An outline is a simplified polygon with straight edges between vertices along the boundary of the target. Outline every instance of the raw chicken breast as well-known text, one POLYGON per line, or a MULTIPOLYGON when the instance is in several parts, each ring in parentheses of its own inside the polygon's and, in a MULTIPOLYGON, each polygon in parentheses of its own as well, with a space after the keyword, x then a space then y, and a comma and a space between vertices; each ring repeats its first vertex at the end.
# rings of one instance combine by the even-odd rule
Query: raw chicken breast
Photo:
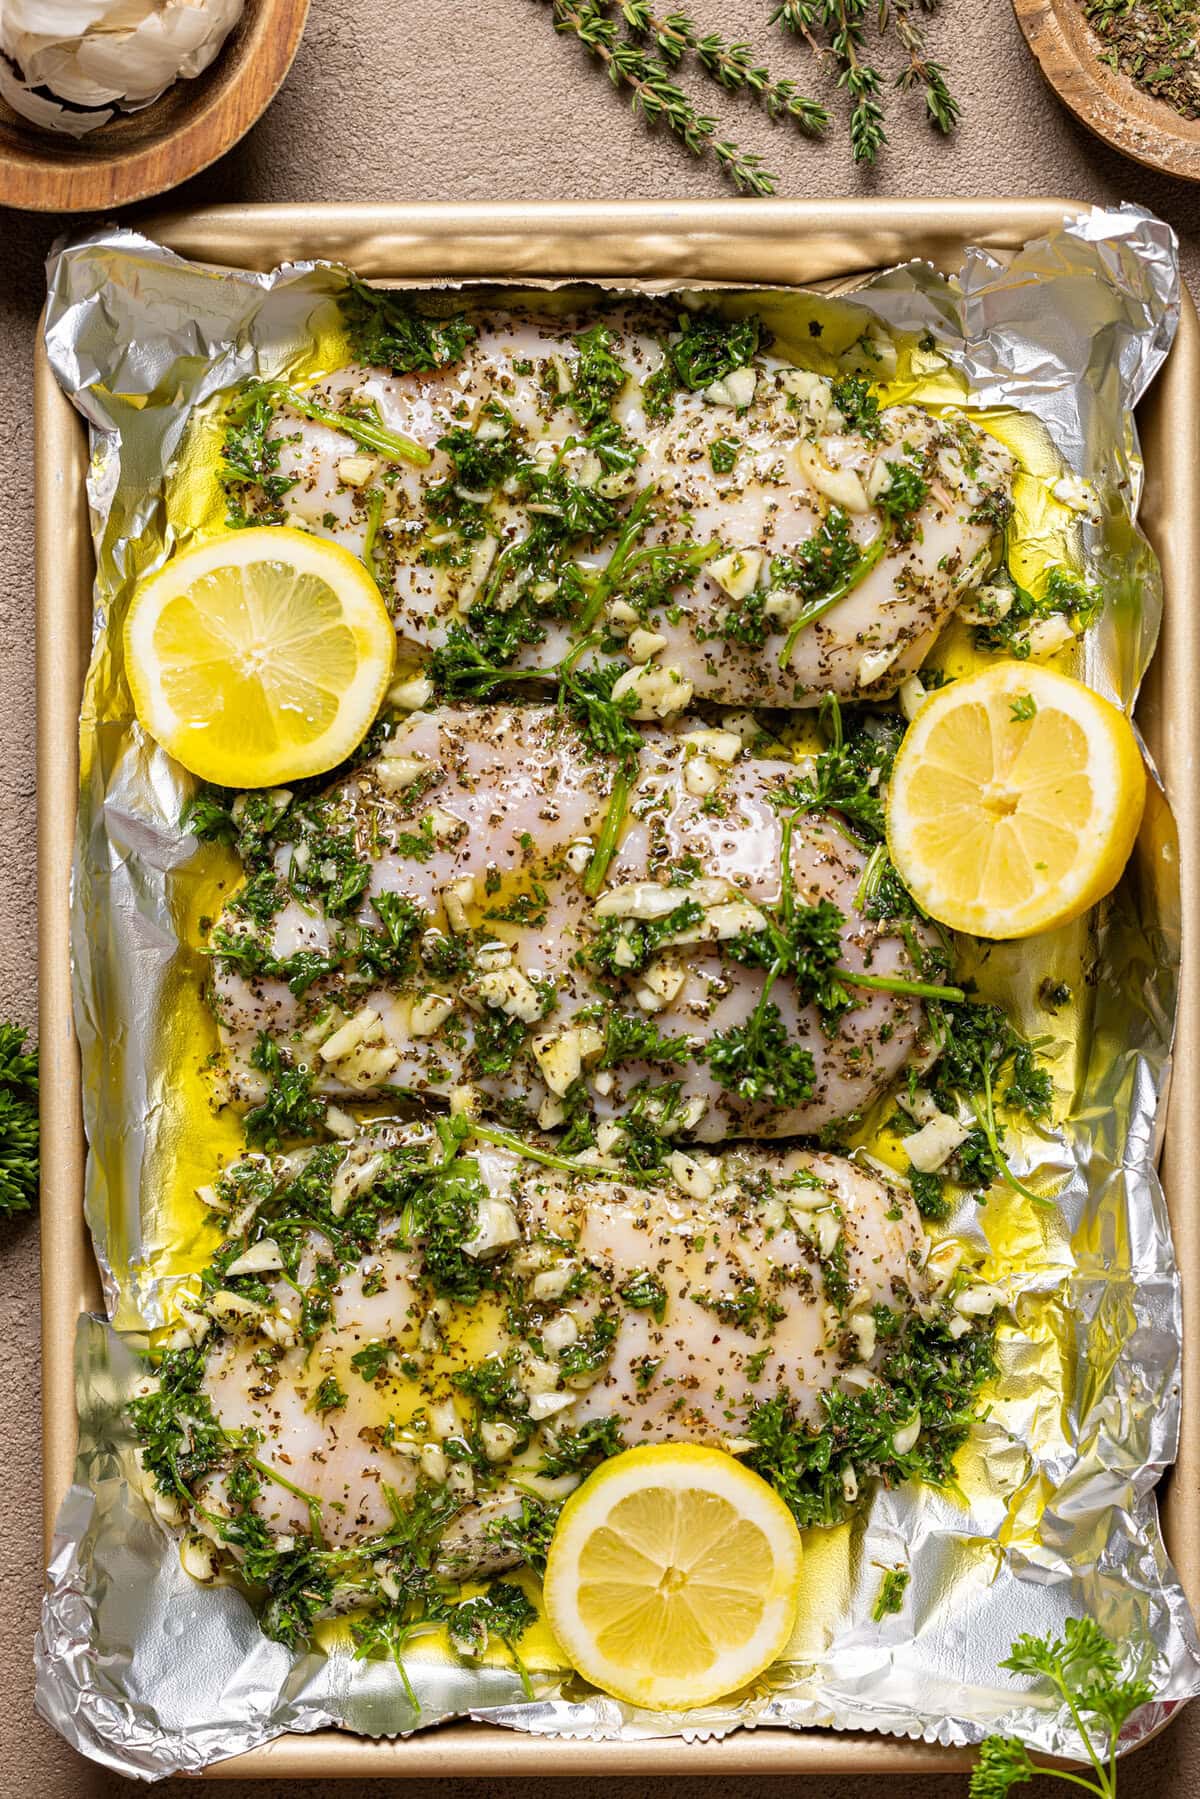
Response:
POLYGON ((277 814, 259 853, 264 866, 228 906, 213 935, 215 1000, 234 1097, 250 1103, 264 1098, 262 1032, 313 1075, 318 1092, 361 1099, 396 1091, 443 1102, 469 1082, 487 1111, 556 1126, 575 1114, 653 1116, 657 1129, 708 1139, 811 1133, 861 1113, 909 1063, 924 1017, 919 997, 853 983, 924 978, 913 961, 933 940, 917 920, 876 921, 863 909, 868 857, 833 816, 797 816, 790 829, 793 903, 816 932, 813 981, 803 990, 789 973, 772 980, 754 952, 780 903, 786 784, 804 771, 792 762, 752 757, 731 731, 647 732, 603 890, 589 895, 587 869, 609 809, 612 765, 594 756, 570 719, 552 709, 493 707, 411 714, 377 755, 315 802, 267 795, 277 814), (768 1045, 742 1079, 731 1063, 767 983, 768 1045), (833 959, 845 973, 840 1001, 816 991, 833 959))
MULTIPOLYGON (((339 1147, 268 1163, 255 1157, 230 1169, 215 1200, 235 1204, 254 1194, 259 1222, 247 1224, 243 1207, 228 1289, 219 1288, 189 1322, 207 1333, 202 1391, 225 1433, 252 1432, 257 1461, 272 1471, 255 1505, 274 1533, 308 1532, 316 1502, 325 1543, 346 1546, 387 1529, 396 1505, 421 1483, 447 1487, 458 1503, 441 1555, 458 1572, 512 1560, 497 1539, 498 1521, 519 1508, 519 1490, 555 1499, 576 1483, 555 1473, 573 1434, 604 1423, 609 1447, 682 1439, 750 1451, 744 1430, 756 1406, 781 1399, 795 1429, 821 1429, 820 1394, 841 1383, 857 1391, 879 1365, 885 1316, 900 1327, 929 1300, 923 1232, 907 1191, 841 1157, 802 1151, 736 1150, 717 1158, 676 1155, 650 1186, 540 1166, 483 1142, 465 1145, 447 1173, 470 1195, 464 1259, 443 1236, 445 1212, 422 1213, 419 1198, 396 1214, 395 1174, 438 1146, 421 1128, 387 1125, 339 1147), (332 1194, 330 1221, 295 1240, 271 1221, 293 1209, 299 1180, 306 1215, 332 1194), (247 1254, 268 1292, 251 1303, 235 1291, 247 1254), (274 1232, 291 1247, 291 1277, 270 1273, 274 1232), (480 1288, 468 1301, 444 1295, 465 1270, 480 1288), (347 1256, 345 1243, 366 1232, 374 1237, 365 1254, 347 1256)), ((216 1471, 200 1489, 204 1507, 221 1515, 226 1475, 216 1471)))
MULTIPOLYGON (((431 454, 427 469, 388 459, 278 401, 279 481, 294 484, 266 514, 337 538, 371 561, 390 600, 402 646, 414 658, 445 647, 455 621, 491 647, 508 632, 503 661, 549 668, 585 637, 604 634, 604 653, 671 674, 674 691, 721 703, 809 706, 830 690, 845 698, 886 697, 919 667, 948 616, 990 567, 1014 472, 1008 452, 957 414, 866 402, 850 418, 845 387, 764 352, 706 389, 655 395, 654 382, 678 333, 667 310, 609 306, 592 315, 565 318, 498 312, 477 315, 478 335, 460 360, 427 375, 350 365, 324 380, 308 397, 327 409, 370 416, 431 454), (619 434, 619 453, 595 434, 596 407, 574 397, 589 381, 585 351, 598 319, 620 384, 601 412, 619 434), (649 553, 665 546, 692 549, 672 581, 649 553), (629 555, 615 548, 636 518, 629 555), (527 555, 537 532, 554 541, 527 555)), ((660 693, 645 715, 663 715, 660 693)))

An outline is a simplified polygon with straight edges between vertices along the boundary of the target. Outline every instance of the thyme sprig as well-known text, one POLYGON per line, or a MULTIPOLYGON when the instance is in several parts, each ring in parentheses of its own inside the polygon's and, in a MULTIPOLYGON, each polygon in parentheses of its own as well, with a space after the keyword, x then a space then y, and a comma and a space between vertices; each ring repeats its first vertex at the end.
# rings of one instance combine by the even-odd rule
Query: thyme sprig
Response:
POLYGON ((686 13, 674 11, 664 16, 656 15, 646 0, 620 0, 620 10, 632 33, 651 38, 665 65, 677 69, 691 53, 701 68, 727 90, 747 92, 759 100, 772 120, 790 116, 808 134, 820 136, 831 121, 826 108, 801 94, 792 79, 776 79, 767 67, 754 61, 752 47, 744 41, 730 42, 716 32, 702 33, 686 13))
MULTIPOLYGON (((845 90, 851 102, 850 131, 852 155, 856 161, 872 164, 887 142, 882 103, 882 77, 867 54, 867 27, 870 10, 869 0, 779 0, 770 19, 802 40, 819 60, 834 64, 838 86, 845 90)), ((949 90, 943 67, 928 58, 922 29, 912 0, 881 0, 875 21, 879 41, 892 29, 909 62, 895 80, 901 91, 922 90, 930 124, 944 135, 952 131, 962 111, 949 90)), ((919 0, 920 12, 936 12, 938 0, 919 0)))
POLYGON ((763 196, 775 193, 777 177, 764 168, 759 154, 744 151, 733 141, 718 137, 719 121, 702 111, 672 78, 672 70, 660 56, 651 53, 633 38, 626 36, 608 13, 608 0, 551 0, 555 31, 574 36, 602 67, 615 88, 628 90, 633 106, 651 125, 662 124, 696 157, 711 154, 740 193, 763 196))
MULTIPOLYGON (((923 28, 907 0, 895 0, 891 6, 888 0, 881 0, 880 18, 882 31, 893 17, 896 36, 908 55, 908 65, 897 77, 896 84, 903 92, 920 88, 924 95, 929 120, 942 134, 949 134, 961 115, 961 107, 949 90, 943 66, 930 60, 927 55, 923 28)), ((934 11, 938 0, 920 0, 921 9, 926 12, 934 11)))

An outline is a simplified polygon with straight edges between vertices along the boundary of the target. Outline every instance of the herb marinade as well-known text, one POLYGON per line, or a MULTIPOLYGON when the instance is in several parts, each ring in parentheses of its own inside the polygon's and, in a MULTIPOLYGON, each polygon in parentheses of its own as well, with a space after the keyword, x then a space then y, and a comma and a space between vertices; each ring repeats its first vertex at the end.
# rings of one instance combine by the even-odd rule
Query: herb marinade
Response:
MULTIPOLYGON (((774 1147, 720 1159, 717 1247, 799 1230, 791 1277, 826 1307, 829 1352, 844 1369, 873 1363, 879 1381, 827 1387, 816 1412, 781 1379, 771 1396, 754 1396, 791 1298, 777 1262, 765 1278, 682 1287, 658 1265, 616 1269, 588 1251, 576 1221, 598 1188, 634 1204, 680 1181, 677 1068, 698 1056, 729 1100, 785 1107, 812 1095, 813 1055, 786 1029, 772 995, 784 982, 832 1038, 874 983, 844 965, 840 908, 800 901, 792 889, 792 838, 817 821, 863 858, 854 911, 903 946, 904 973, 875 981, 923 1011, 922 1039, 939 1059, 880 1103, 821 1132, 820 1152, 869 1145, 902 1180, 924 1219, 941 1223, 964 1195, 1007 1185, 1012 1204, 1043 1203, 1009 1169, 1011 1130, 1051 1122, 1053 1093, 1039 1047, 961 977, 962 951, 922 919, 885 856, 881 796, 904 723, 891 704, 841 705, 831 696, 816 715, 759 715, 748 753, 765 757, 780 835, 778 899, 718 945, 719 964, 761 980, 760 997, 745 1023, 697 1040, 664 1034, 628 990, 706 911, 690 893, 705 871, 688 856, 659 874, 678 899, 653 919, 593 918, 576 962, 596 994, 594 1072, 651 1064, 607 1128, 576 1079, 541 1122, 518 1106, 459 1100, 431 1131, 400 1095, 371 1090, 359 1106, 324 1091, 302 1033, 258 1032, 250 1055, 260 1090, 240 1111, 246 1150, 203 1188, 221 1239, 156 1356, 156 1373, 132 1408, 145 1466, 200 1572, 230 1564, 261 1602, 264 1630, 299 1647, 325 1615, 350 1611, 358 1652, 403 1657, 412 1639, 443 1626, 458 1653, 520 1655, 537 1587, 503 1578, 478 1594, 444 1548, 458 1513, 516 1470, 524 1494, 488 1527, 495 1565, 539 1566, 562 1492, 588 1467, 632 1441, 616 1407, 573 1428, 530 1418, 522 1375, 553 1360, 558 1394, 600 1385, 620 1321, 633 1316, 648 1338, 634 1378, 648 1392, 658 1376, 653 1336, 681 1295, 754 1340, 729 1393, 729 1434, 807 1526, 832 1527, 852 1517, 877 1480, 947 1483, 994 1365, 992 1308, 968 1303, 979 1278, 952 1254, 924 1302, 905 1290, 861 1313, 846 1278, 847 1213, 827 1181, 774 1147), (328 1419, 369 1393, 380 1434, 413 1449, 411 1489, 387 1492, 387 1519, 347 1544, 321 1507, 260 1454, 261 1437, 224 1427, 205 1388, 206 1367, 250 1340, 264 1395, 295 1365, 304 1369, 306 1409, 328 1419), (409 1304, 394 1331, 314 1362, 338 1284, 364 1265, 381 1290, 402 1277, 409 1304), (925 1099, 975 1122, 934 1174, 913 1167, 904 1152, 925 1099), (263 1489, 275 1484, 300 1508, 300 1527, 282 1534, 263 1523, 263 1489), (515 1234, 478 1255, 481 1217, 502 1202, 515 1234), (545 1343, 568 1298, 586 1327, 551 1353, 545 1343), (430 1456, 420 1442, 431 1406, 454 1412, 430 1456)), ((428 492, 427 556, 450 572, 468 565, 500 488, 532 509, 422 671, 432 703, 550 701, 608 797, 581 882, 591 901, 604 892, 644 748, 636 689, 621 686, 630 631, 654 629, 722 546, 663 532, 657 491, 638 482, 639 447, 614 414, 628 378, 619 335, 600 320, 533 378, 572 419, 576 470, 537 459, 498 396, 441 439, 452 474, 428 492), (566 628, 567 651, 540 659, 548 622, 566 628), (626 631, 611 631, 613 602, 629 607, 626 631), (588 556, 597 545, 615 546, 603 567, 588 556)), ((470 1020, 463 1075, 474 1091, 513 1070, 558 1004, 550 982, 527 1017, 470 996, 480 950, 498 921, 529 925, 564 869, 530 853, 484 896, 483 913, 457 932, 400 894, 368 893, 373 853, 347 792, 350 768, 282 794, 201 792, 189 827, 215 850, 197 934, 214 969, 284 985, 309 1025, 332 997, 437 983, 470 1020), (289 899, 317 910, 332 926, 324 947, 276 953, 271 928, 289 899)), ((1066 566, 1030 566, 1002 495, 995 496, 998 571, 942 647, 944 676, 974 654, 1038 652, 1030 625, 1063 620, 1066 642, 1095 616, 1096 598, 1066 566)), ((330 406, 301 386, 268 382, 235 396, 222 425, 221 483, 227 522, 283 523, 292 476, 280 471, 292 417, 326 418, 330 406)), ((770 593, 791 593, 790 639, 806 632, 867 571, 836 502, 810 538, 717 615, 720 640, 761 653, 770 593)), ((647 417, 669 417, 678 397, 729 382, 770 344, 761 320, 707 310, 679 315, 644 397, 647 417)), ((343 309, 350 356, 401 373, 453 366, 477 328, 464 314, 434 316, 355 284, 343 309)), ((396 537, 380 529, 394 470, 421 467, 421 446, 390 430, 370 403, 334 406, 337 425, 375 460, 360 492, 364 559, 388 594, 396 537)), ((831 386, 840 418, 869 438, 895 395, 919 390, 925 343, 879 372, 860 348, 831 386)), ((952 424, 895 473, 883 512, 895 548, 912 532, 952 424)), ((415 781, 387 850, 420 866, 439 850, 436 782, 415 781)), ((733 470, 741 453, 736 402, 706 452, 714 472, 733 470)), ((385 749, 385 723, 354 760, 364 771, 385 749)), ((886 1578, 885 1611, 903 1590, 902 1569, 886 1578)), ((720 778, 700 803, 722 806, 720 778)))

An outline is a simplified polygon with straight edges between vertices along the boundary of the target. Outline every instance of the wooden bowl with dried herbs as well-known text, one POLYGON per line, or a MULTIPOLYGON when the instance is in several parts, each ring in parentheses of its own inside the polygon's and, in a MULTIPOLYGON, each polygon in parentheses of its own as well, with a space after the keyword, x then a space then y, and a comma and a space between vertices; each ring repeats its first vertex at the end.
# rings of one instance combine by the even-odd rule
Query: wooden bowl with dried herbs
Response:
POLYGON ((1051 87, 1074 114, 1097 135, 1137 162, 1192 180, 1200 179, 1200 0, 1012 0, 1018 22, 1051 87))

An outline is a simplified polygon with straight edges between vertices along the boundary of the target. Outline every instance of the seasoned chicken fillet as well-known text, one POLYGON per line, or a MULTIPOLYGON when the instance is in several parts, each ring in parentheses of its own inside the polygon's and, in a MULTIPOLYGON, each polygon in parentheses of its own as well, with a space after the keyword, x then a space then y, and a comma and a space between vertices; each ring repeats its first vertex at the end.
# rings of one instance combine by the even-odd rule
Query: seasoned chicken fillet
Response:
POLYGON ((257 1105, 269 1092, 273 1053, 307 1073, 316 1094, 357 1100, 397 1091, 444 1102, 467 1084, 488 1112, 554 1127, 581 1118, 633 1117, 700 1140, 809 1133, 861 1113, 907 1065, 922 1033, 923 1004, 910 990, 934 939, 923 923, 874 917, 868 857, 837 819, 806 814, 793 786, 803 766, 749 755, 732 731, 646 732, 624 806, 613 800, 611 763, 594 757, 572 721, 553 709, 493 707, 411 714, 374 757, 318 798, 246 796, 262 823, 255 872, 229 903, 212 936, 214 997, 233 1096, 257 1105), (591 880, 592 856, 614 822, 617 845, 598 888, 591 880), (799 961, 778 970, 773 943, 786 934, 799 961))
MULTIPOLYGON (((859 1394, 877 1380, 886 1345, 928 1308, 924 1237, 908 1191, 840 1157, 803 1151, 736 1150, 719 1157, 675 1157, 650 1186, 542 1167, 485 1143, 469 1144, 420 1185, 418 1171, 441 1154, 425 1129, 384 1125, 344 1146, 234 1166, 211 1197, 238 1212, 226 1259, 228 1278, 187 1321, 205 1356, 200 1391, 230 1441, 249 1440, 267 1472, 253 1505, 273 1533, 308 1533, 316 1516, 326 1545, 351 1545, 386 1530, 397 1506, 422 1484, 449 1496, 442 1560, 459 1572, 513 1560, 502 1531, 524 1494, 561 1499, 593 1454, 642 1443, 688 1440, 754 1453, 756 1416, 773 1403, 797 1432, 820 1432, 826 1414, 820 1397, 836 1387, 859 1394), (253 1271, 255 1299, 238 1295, 247 1268, 253 1271)), ((226 1461, 198 1485, 211 1520, 231 1504, 226 1461)), ((830 1477, 838 1502, 851 1495, 854 1468, 837 1466, 830 1477)), ((878 1388, 885 1421, 890 1393, 878 1388)))
POLYGON ((1014 473, 1008 452, 957 414, 904 405, 880 409, 856 387, 797 368, 764 351, 702 390, 660 385, 681 337, 672 313, 640 306, 571 319, 501 311, 477 315, 478 334, 458 360, 427 374, 345 366, 311 390, 305 412, 280 397, 274 425, 280 498, 247 498, 252 511, 333 536, 370 561, 392 605, 402 649, 417 657, 446 648, 457 627, 504 661, 548 669, 586 638, 580 666, 604 653, 638 668, 645 716, 660 716, 683 691, 720 703, 813 706, 829 690, 845 698, 887 697, 918 667, 954 608, 989 569, 1014 473), (323 416, 349 412, 381 422, 431 457, 426 468, 371 452, 323 416))

